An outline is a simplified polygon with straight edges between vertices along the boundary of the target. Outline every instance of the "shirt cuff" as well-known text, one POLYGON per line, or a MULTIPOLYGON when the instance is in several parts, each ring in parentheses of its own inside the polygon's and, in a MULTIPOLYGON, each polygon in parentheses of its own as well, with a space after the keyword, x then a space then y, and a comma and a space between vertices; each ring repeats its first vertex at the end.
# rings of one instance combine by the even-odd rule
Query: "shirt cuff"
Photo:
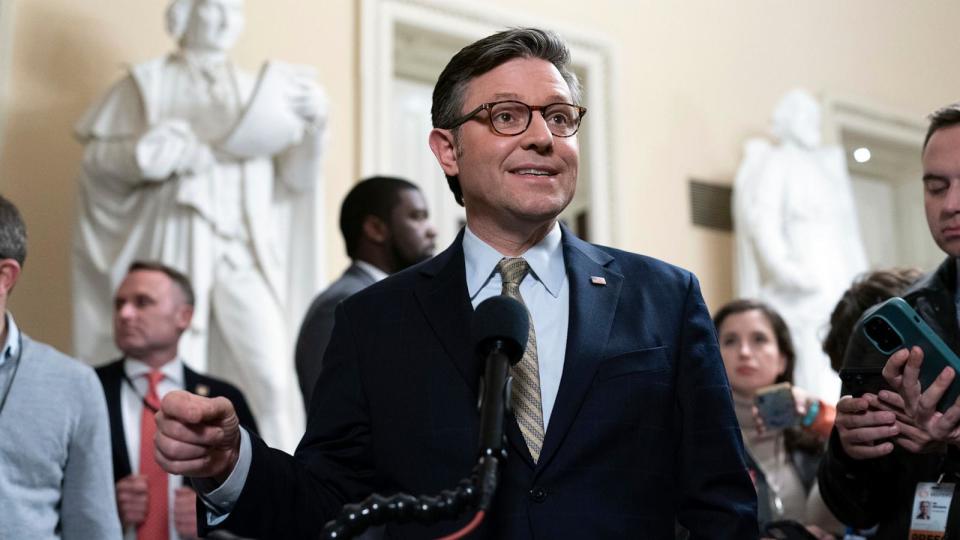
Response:
POLYGON ((246 482, 252 460, 252 448, 248 432, 241 426, 240 431, 240 449, 237 463, 226 480, 221 485, 216 486, 213 480, 205 478, 191 478, 191 482, 207 509, 206 515, 207 525, 212 527, 218 525, 228 518, 236 503, 246 482))

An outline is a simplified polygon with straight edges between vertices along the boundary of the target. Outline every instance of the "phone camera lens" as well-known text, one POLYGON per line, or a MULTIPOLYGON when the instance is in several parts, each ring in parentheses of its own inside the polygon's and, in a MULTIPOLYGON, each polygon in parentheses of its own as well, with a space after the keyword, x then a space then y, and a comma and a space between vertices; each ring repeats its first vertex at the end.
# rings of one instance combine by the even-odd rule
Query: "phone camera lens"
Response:
POLYGON ((868 336, 876 342, 883 351, 890 352, 898 348, 902 345, 902 340, 896 331, 883 319, 878 316, 867 321, 865 325, 865 329, 868 336))

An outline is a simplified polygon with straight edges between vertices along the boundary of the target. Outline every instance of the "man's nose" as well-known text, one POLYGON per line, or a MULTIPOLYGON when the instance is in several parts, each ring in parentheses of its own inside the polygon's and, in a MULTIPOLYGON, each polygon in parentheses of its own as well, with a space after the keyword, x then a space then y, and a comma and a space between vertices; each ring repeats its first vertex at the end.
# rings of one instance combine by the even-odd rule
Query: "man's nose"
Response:
POLYGON ((116 308, 116 312, 119 319, 128 319, 134 315, 134 309, 130 303, 123 303, 116 308))
POLYGON ((534 111, 530 120, 530 124, 527 129, 522 135, 524 137, 523 148, 533 148, 542 151, 548 148, 552 147, 554 134, 550 131, 542 111, 534 111))
POLYGON ((944 203, 944 210, 952 214, 956 213, 960 213, 960 178, 953 178, 950 182, 944 203))

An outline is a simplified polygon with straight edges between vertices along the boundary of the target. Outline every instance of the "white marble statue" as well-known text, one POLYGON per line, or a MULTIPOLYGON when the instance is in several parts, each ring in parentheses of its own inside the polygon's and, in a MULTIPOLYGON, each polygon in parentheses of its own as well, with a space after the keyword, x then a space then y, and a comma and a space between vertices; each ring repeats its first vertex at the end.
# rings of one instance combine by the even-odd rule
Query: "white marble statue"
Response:
POLYGON ((834 402, 839 398, 840 381, 820 347, 826 324, 834 306, 856 275, 868 269, 858 225, 851 184, 841 148, 821 146, 821 107, 810 94, 802 90, 793 90, 783 97, 775 109, 772 132, 779 142, 775 147, 761 138, 746 142, 744 159, 736 176, 734 190, 734 215, 737 253, 736 294, 741 297, 757 298, 768 303, 782 315, 790 327, 797 354, 795 383, 827 401, 834 402))
POLYGON ((318 185, 327 111, 326 102, 309 69, 271 62, 256 77, 238 70, 226 57, 244 27, 243 0, 174 0, 167 10, 167 29, 180 45, 177 52, 137 65, 90 108, 75 128, 78 139, 85 145, 74 246, 74 340, 77 355, 97 364, 117 355, 111 337, 112 295, 131 262, 137 259, 159 260, 186 272, 197 291, 194 323, 181 340, 181 354, 189 365, 236 383, 245 392, 266 442, 292 451, 303 429, 303 407, 293 368, 292 344, 308 302, 322 286, 321 190, 318 185))

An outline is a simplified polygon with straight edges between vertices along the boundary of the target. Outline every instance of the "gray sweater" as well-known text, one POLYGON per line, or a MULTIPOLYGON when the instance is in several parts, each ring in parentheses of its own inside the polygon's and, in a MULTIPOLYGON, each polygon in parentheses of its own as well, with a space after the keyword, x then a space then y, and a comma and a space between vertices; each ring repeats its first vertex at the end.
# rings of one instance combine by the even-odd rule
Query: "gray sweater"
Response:
MULTIPOLYGON (((24 335, 20 360, 6 403, 0 415, 0 540, 46 539, 119 540, 122 534, 116 508, 112 471, 109 423, 103 390, 92 368, 24 335)), ((12 370, 14 361, 7 361, 0 367, 2 371, 12 370)), ((0 384, 0 399, 6 387, 0 384)), ((3 379, 9 380, 9 371, 3 379)))

